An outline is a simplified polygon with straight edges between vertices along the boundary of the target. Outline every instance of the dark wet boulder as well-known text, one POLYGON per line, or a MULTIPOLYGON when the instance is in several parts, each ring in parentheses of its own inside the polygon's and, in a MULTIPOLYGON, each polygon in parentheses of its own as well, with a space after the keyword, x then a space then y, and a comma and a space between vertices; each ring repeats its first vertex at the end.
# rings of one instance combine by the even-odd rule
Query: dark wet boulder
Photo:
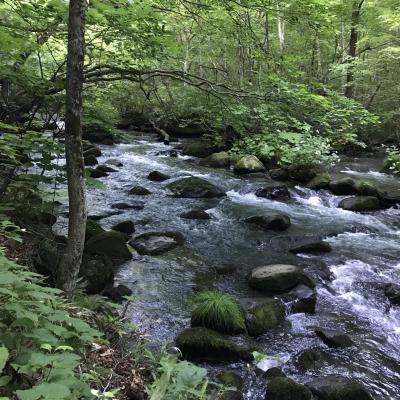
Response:
POLYGON ((131 296, 133 292, 132 291, 131 289, 124 285, 120 284, 118 286, 108 287, 107 288, 103 290, 102 295, 109 298, 110 299, 114 302, 117 303, 122 303, 125 299, 125 297, 131 296))
POLYGON ((84 149, 83 154, 84 158, 91 156, 98 157, 100 157, 102 154, 101 149, 97 146, 93 144, 88 143, 86 146, 84 144, 84 149))
POLYGON ((281 300, 269 298, 256 298, 254 299, 244 299, 240 301, 245 311, 247 331, 250 336, 258 336, 263 334, 269 330, 275 328, 284 322, 285 318, 285 307, 281 300))
POLYGON ((159 171, 152 171, 147 177, 147 179, 156 182, 162 182, 166 180, 170 179, 170 176, 159 171))
POLYGON ((315 332, 320 339, 328 346, 332 348, 342 348, 349 347, 353 345, 353 342, 349 336, 341 332, 334 331, 322 329, 319 329, 315 331, 315 332))
POLYGON ((390 283, 385 286, 384 292, 386 296, 392 304, 399 305, 400 305, 400 284, 390 283))
POLYGON ((268 214, 259 216, 252 216, 245 219, 245 222, 252 224, 264 230, 269 230, 282 231, 287 229, 290 227, 291 223, 290 217, 288 215, 280 213, 272 213, 268 214))
POLYGON ((108 175, 108 173, 99 169, 87 168, 86 170, 89 176, 89 177, 97 179, 100 178, 107 177, 108 175))
POLYGON ((269 171, 270 175, 273 180, 284 181, 294 181, 304 183, 308 182, 312 179, 317 175, 318 171, 311 168, 304 168, 297 166, 288 166, 286 167, 276 168, 269 171))
POLYGON ((222 197, 227 194, 218 187, 204 179, 197 177, 188 177, 173 182, 167 185, 167 188, 173 193, 174 197, 183 198, 217 198, 222 197))
POLYGON ((279 377, 283 378, 287 376, 285 374, 279 367, 271 367, 273 368, 269 368, 265 373, 265 377, 268 378, 275 378, 279 377))
POLYGON ((114 139, 111 133, 102 130, 97 128, 86 126, 83 130, 83 139, 88 141, 92 143, 96 143, 108 145, 113 145, 114 143, 114 139))
POLYGON ((84 162, 86 166, 93 166, 98 164, 98 162, 97 157, 92 154, 90 154, 84 158, 84 162))
POLYGON ((135 232, 135 228, 134 223, 130 220, 125 220, 127 221, 123 221, 111 227, 112 230, 123 233, 124 234, 130 235, 135 232))
POLYGON ((296 287, 298 285, 303 284, 311 288, 315 287, 314 281, 306 274, 302 268, 293 265, 277 264, 262 266, 255 269, 250 273, 249 282, 250 286, 258 290, 268 293, 281 293, 289 291, 296 287))
POLYGON ((213 154, 214 152, 214 145, 207 141, 201 140, 199 141, 192 141, 185 144, 183 148, 183 153, 186 155, 200 158, 204 158, 209 156, 213 154))
POLYGON ((313 400, 313 396, 310 390, 305 386, 297 383, 293 380, 289 378, 285 377, 278 377, 274 378, 271 378, 267 385, 266 400, 313 400))
POLYGON ((202 165, 214 168, 229 168, 230 164, 230 157, 228 153, 226 152, 221 152, 217 153, 214 153, 204 159, 200 160, 200 165, 202 165))
POLYGON ((295 253, 325 253, 333 251, 331 246, 328 242, 319 240, 308 240, 304 242, 299 244, 294 245, 290 248, 290 252, 295 253))
POLYGON ((380 190, 378 193, 378 197, 383 207, 388 207, 399 206, 400 204, 400 190, 395 190, 391 192, 380 190))
POLYGON ((132 195, 137 195, 141 196, 150 195, 151 193, 147 188, 140 186, 134 186, 136 187, 132 187, 129 191, 129 194, 132 195))
POLYGON ((333 193, 337 195, 354 195, 358 193, 356 186, 356 181, 351 178, 347 177, 343 177, 345 178, 332 179, 329 185, 329 188, 332 192, 333 193))
POLYGON ((130 245, 141 255, 159 255, 169 251, 175 248, 184 244, 185 240, 182 234, 178 232, 148 232, 137 236, 130 241, 130 245))
POLYGON ((304 372, 311 369, 315 369, 320 363, 323 357, 323 354, 321 350, 317 349, 307 349, 302 351, 297 355, 296 360, 295 362, 296 366, 300 372, 304 372))
POLYGON ((339 208, 349 211, 360 212, 367 212, 374 211, 378 210, 382 208, 379 199, 375 197, 371 196, 354 196, 356 197, 351 197, 343 199, 339 204, 339 208))
POLYGON ((271 178, 271 179, 279 181, 287 181, 291 179, 287 170, 283 168, 275 168, 269 170, 269 174, 271 178))
POLYGON ((225 264, 215 267, 215 272, 219 275, 230 275, 234 274, 237 270, 238 269, 236 265, 230 264, 225 264))
POLYGON ((85 241, 86 241, 97 235, 104 233, 105 231, 98 223, 93 220, 88 219, 86 225, 85 241))
POLYGON ((122 211, 114 210, 108 210, 106 211, 101 211, 97 213, 88 215, 88 220, 98 221, 102 219, 107 218, 111 216, 120 214, 121 212, 122 211))
POLYGON ((293 289, 289 292, 280 297, 284 302, 288 304, 289 312, 294 313, 299 313, 314 314, 317 300, 316 290, 304 285, 298 285, 293 289))
POLYGON ((308 182, 307 187, 308 187, 313 190, 328 189, 331 181, 331 178, 329 174, 319 174, 310 181, 308 182))
POLYGON ((104 290, 108 285, 113 284, 114 276, 114 266, 110 258, 105 254, 93 254, 85 252, 82 261, 79 274, 83 281, 83 286, 87 294, 97 294, 104 290))
POLYGON ((96 170, 101 171, 107 173, 111 173, 118 172, 117 170, 109 166, 105 165, 98 165, 96 168, 96 170))
POLYGON ((120 160, 116 159, 109 159, 104 163, 111 165, 112 165, 116 167, 123 167, 123 163, 120 160))
POLYGON ((338 375, 331 375, 324 377, 319 377, 308 383, 306 385, 317 398, 319 400, 373 400, 373 398, 362 384, 355 380, 350 378, 338 375))
POLYGON ((262 163, 256 156, 252 155, 246 155, 236 162, 234 166, 234 173, 239 175, 246 174, 261 172, 266 172, 266 170, 263 164, 262 163))
POLYGON ((256 192, 256 196, 258 197, 272 199, 274 200, 279 199, 289 199, 290 197, 290 193, 288 187, 285 185, 280 185, 282 184, 277 185, 271 184, 257 190, 256 192))
POLYGON ((202 210, 190 210, 190 211, 180 214, 180 217, 184 219, 204 220, 208 220, 212 218, 211 217, 206 211, 202 210))
POLYGON ((361 180, 357 180, 356 183, 355 187, 358 195, 379 197, 379 191, 376 185, 376 184, 367 181, 361 180))
POLYGON ((234 337, 225 335, 203 327, 187 328, 176 338, 176 345, 181 351, 185 359, 196 361, 235 361, 244 360, 249 361, 253 359, 252 352, 258 348, 254 343, 250 342, 246 337, 234 337))
POLYGON ((228 388, 231 388, 218 397, 217 400, 241 400, 243 399, 242 395, 242 391, 244 386, 244 379, 238 374, 234 371, 227 370, 229 371, 222 371, 216 375, 216 379, 223 385, 228 388))
POLYGON ((88 240, 85 245, 85 252, 89 254, 97 254, 106 255, 112 262, 116 266, 117 266, 131 259, 132 255, 127 246, 125 241, 125 237, 122 233, 111 230, 97 235, 88 240))
POLYGON ((115 203, 110 207, 113 209, 123 210, 130 209, 140 210, 144 209, 144 202, 140 201, 137 201, 128 203, 122 202, 115 203))

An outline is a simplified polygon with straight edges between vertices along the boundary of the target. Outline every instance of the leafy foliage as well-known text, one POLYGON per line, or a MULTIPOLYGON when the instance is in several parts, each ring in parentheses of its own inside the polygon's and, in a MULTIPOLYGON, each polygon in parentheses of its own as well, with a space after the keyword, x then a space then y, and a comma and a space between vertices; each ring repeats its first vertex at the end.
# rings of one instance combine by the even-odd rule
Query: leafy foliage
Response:
POLYGON ((215 291, 206 291, 196 295, 193 299, 194 308, 192 312, 192 326, 201 326, 216 330, 217 331, 223 333, 232 333, 245 332, 246 330, 243 313, 237 301, 230 295, 215 291))
POLYGON ((386 157, 384 161, 384 168, 396 174, 400 174, 400 149, 395 147, 390 147, 392 148, 387 149, 386 153, 387 153, 386 157))

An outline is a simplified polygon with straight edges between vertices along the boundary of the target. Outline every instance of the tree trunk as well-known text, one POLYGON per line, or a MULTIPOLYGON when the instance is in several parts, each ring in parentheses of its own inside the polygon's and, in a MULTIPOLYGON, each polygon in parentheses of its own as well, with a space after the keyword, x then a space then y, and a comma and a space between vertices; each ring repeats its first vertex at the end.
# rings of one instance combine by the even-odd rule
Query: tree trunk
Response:
POLYGON ((354 66, 352 65, 356 56, 358 38, 359 34, 358 28, 360 20, 361 9, 364 2, 364 0, 354 0, 353 3, 352 13, 351 20, 351 28, 349 44, 349 64, 347 70, 347 75, 345 93, 345 97, 352 98, 354 95, 354 66))
POLYGON ((69 11, 68 44, 67 69, 66 96, 65 133, 66 138, 65 147, 68 184, 69 208, 68 242, 59 266, 57 276, 57 286, 70 295, 76 287, 76 283, 82 259, 85 237, 86 221, 85 174, 82 144, 82 129, 81 125, 82 107, 82 97, 84 57, 85 44, 84 39, 84 26, 87 0, 70 0, 69 11))
POLYGON ((282 16, 281 13, 280 9, 279 4, 276 5, 277 13, 277 22, 278 40, 280 53, 282 54, 284 50, 285 46, 285 21, 282 16))

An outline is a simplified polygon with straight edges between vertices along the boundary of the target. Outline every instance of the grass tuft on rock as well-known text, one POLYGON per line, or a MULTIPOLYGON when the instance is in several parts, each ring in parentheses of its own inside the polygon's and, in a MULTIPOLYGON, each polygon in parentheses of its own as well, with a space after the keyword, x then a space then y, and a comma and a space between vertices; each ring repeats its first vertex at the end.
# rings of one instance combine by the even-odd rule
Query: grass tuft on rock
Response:
POLYGON ((205 291, 196 295, 193 300, 194 307, 191 318, 191 326, 194 327, 199 326, 209 328, 221 333, 232 334, 246 332, 245 322, 243 312, 238 302, 230 295, 215 291, 205 291))

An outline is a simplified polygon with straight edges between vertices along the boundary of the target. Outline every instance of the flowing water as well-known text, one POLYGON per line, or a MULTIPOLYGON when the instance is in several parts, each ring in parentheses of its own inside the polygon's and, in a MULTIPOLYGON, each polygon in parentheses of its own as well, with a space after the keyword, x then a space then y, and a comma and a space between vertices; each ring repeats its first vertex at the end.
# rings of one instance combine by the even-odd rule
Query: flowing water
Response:
MULTIPOLYGON (((398 282, 400 277, 400 210, 392 209, 365 214, 354 213, 336 208, 341 198, 325 191, 316 192, 300 186, 291 188, 292 199, 284 202, 258 198, 254 195, 255 189, 263 185, 263 178, 243 178, 235 176, 231 171, 201 167, 189 157, 171 157, 157 153, 173 148, 156 142, 149 137, 135 137, 132 143, 103 148, 100 164, 109 158, 117 158, 125 165, 118 171, 101 180, 108 186, 106 190, 91 190, 89 194, 89 209, 91 214, 107 213, 113 203, 140 200, 146 202, 143 211, 128 210, 101 220, 105 228, 129 218, 136 223, 137 234, 148 231, 179 231, 187 238, 186 246, 159 257, 137 256, 121 267, 116 279, 131 288, 137 299, 128 309, 128 315, 149 337, 152 342, 171 342, 190 322, 190 297, 196 288, 213 286, 240 298, 260 295, 249 288, 246 278, 250 271, 257 266, 275 263, 287 263, 303 266, 317 282, 317 310, 315 315, 290 314, 285 325, 259 338, 263 351, 269 355, 279 357, 285 373, 300 382, 307 382, 314 377, 335 373, 355 377, 364 383, 377 399, 400 399, 400 307, 391 306, 382 291, 387 282, 398 282), (220 200, 192 199, 179 199, 171 197, 165 186, 169 181, 158 183, 148 181, 145 176, 154 169, 166 173, 173 179, 191 175, 202 177, 226 190, 228 196, 220 200), (283 212, 290 216, 293 225, 283 233, 261 231, 242 222, 243 218, 271 210, 283 212), (295 256, 287 251, 291 243, 307 234, 327 239, 333 247, 332 252, 322 256, 295 256), (315 328, 331 328, 345 332, 354 340, 355 346, 344 349, 329 349, 314 335, 315 328), (318 369, 300 373, 295 366, 295 357, 302 349, 317 348, 325 351, 328 358, 318 369), (193 208, 208 210, 213 219, 206 221, 183 220, 178 215, 193 208), (144 186, 153 192, 150 196, 134 198, 126 193, 134 185, 144 186), (220 275, 215 272, 220 266, 232 266, 236 268, 232 275, 220 275)), ((380 161, 368 158, 340 164, 336 167, 336 173, 375 181, 388 189, 399 188, 400 180, 379 172, 380 161)), ((246 399, 256 400, 265 398, 265 381, 243 362, 227 366, 236 370, 246 379, 246 399)))

